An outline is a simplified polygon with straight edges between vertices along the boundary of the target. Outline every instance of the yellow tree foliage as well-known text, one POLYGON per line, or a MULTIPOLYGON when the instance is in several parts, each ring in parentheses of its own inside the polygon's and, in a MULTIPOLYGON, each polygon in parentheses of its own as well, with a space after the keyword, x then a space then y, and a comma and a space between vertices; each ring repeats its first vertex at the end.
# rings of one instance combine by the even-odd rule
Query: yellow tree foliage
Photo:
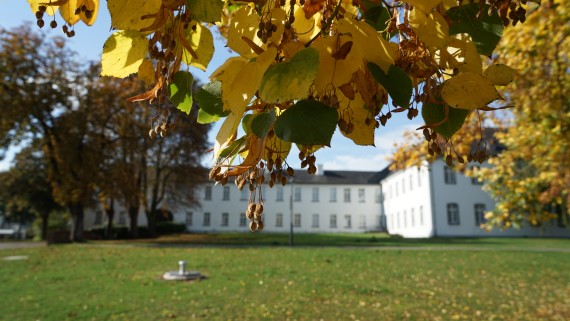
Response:
MULTIPOLYGON (((495 67, 487 73, 483 73, 482 62, 491 56, 506 26, 524 21, 531 1, 515 0, 462 1, 442 0, 381 1, 377 0, 262 0, 240 1, 214 0, 107 0, 114 31, 105 44, 102 62, 103 75, 122 78, 138 72, 149 85, 147 91, 128 100, 132 102, 145 101, 157 107, 157 121, 168 127, 170 102, 188 114, 195 98, 199 105, 198 122, 224 121, 215 141, 215 162, 210 177, 224 185, 232 175, 240 189, 248 184, 252 195, 247 213, 252 231, 263 229, 261 187, 268 173, 270 187, 277 183, 285 185, 294 172, 286 162, 292 144, 297 144, 302 165, 310 173, 316 173, 315 152, 330 145, 332 136, 336 129, 357 145, 373 145, 376 128, 387 123, 393 113, 406 112, 409 119, 416 118, 422 105, 422 116, 426 121, 425 131, 430 137, 432 153, 447 153, 449 161, 484 160, 482 152, 468 157, 458 152, 451 153, 450 139, 462 126, 468 116, 505 105, 495 86, 505 84, 512 73, 511 69, 495 67), (190 65, 206 70, 213 53, 212 36, 207 25, 216 24, 227 39, 227 46, 239 55, 227 61, 211 77, 212 81, 193 96, 191 90, 193 78, 188 71, 190 65), (240 123, 246 134, 238 137, 240 123)), ((69 37, 74 35, 73 24, 81 20, 90 26, 97 17, 99 0, 28 0, 40 27, 44 26, 43 16, 59 12, 64 21, 62 29, 69 37)), ((150 137, 163 133, 150 129, 150 137)), ((50 27, 58 27, 54 19, 50 27)))
POLYGON ((484 188, 497 200, 497 208, 492 212, 486 214, 490 224, 505 227, 517 226, 526 221, 532 225, 537 225, 555 219, 566 225, 570 211, 570 27, 570 8, 568 0, 556 0, 547 2, 528 15, 527 20, 522 26, 506 30, 498 49, 499 61, 513 67, 517 70, 514 83, 502 94, 509 97, 515 107, 512 124, 507 131, 497 134, 500 143, 506 147, 505 151, 489 160, 491 167, 483 169, 476 174, 479 179, 485 182, 484 188))
MULTIPOLYGON (((567 0, 559 0, 546 3, 532 11, 523 25, 507 29, 497 49, 497 58, 481 75, 494 85, 502 86, 512 84, 499 90, 500 95, 508 98, 508 103, 514 106, 513 113, 504 118, 502 122, 488 114, 477 114, 472 112, 463 126, 449 141, 442 141, 449 149, 444 153, 453 155, 456 149, 459 155, 469 153, 476 158, 473 149, 480 141, 480 124, 492 121, 494 125, 504 129, 495 132, 495 139, 504 151, 497 155, 490 155, 489 166, 468 168, 465 163, 460 163, 455 167, 484 182, 484 188, 498 202, 495 210, 486 214, 487 222, 485 227, 489 229, 495 226, 503 228, 517 227, 526 222, 535 226, 554 219, 563 224, 567 224, 570 202, 570 99, 570 63, 569 59, 570 45, 570 13, 567 0)), ((420 166, 425 159, 430 162, 436 159, 431 150, 439 148, 433 142, 426 144, 417 132, 406 132, 407 141, 395 147, 396 151, 391 157, 392 169, 401 169, 413 166, 420 166)), ((478 95, 471 103, 482 97, 478 95)))

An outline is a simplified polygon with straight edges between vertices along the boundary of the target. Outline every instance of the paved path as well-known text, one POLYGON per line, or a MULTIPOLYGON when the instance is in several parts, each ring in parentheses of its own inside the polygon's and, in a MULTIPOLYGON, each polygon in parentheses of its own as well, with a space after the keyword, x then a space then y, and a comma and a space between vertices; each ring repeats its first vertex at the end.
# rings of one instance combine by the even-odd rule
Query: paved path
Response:
POLYGON ((32 248, 41 247, 45 247, 47 243, 43 242, 4 242, 0 241, 0 250, 15 249, 32 248))

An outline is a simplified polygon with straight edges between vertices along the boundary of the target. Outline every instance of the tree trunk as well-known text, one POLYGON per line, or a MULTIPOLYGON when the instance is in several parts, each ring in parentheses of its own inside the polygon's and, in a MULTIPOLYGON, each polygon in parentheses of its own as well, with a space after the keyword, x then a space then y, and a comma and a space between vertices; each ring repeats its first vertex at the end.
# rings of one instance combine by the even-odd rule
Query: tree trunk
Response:
POLYGON ((156 237, 156 216, 154 211, 149 211, 151 212, 144 212, 146 213, 148 229, 149 231, 150 237, 156 237))
POLYGON ((106 239, 110 239, 112 238, 112 234, 114 215, 115 213, 114 208, 112 205, 111 207, 106 209, 105 211, 107 218, 107 224, 105 232, 105 237, 106 239))
POLYGON ((41 240, 46 240, 47 238, 48 227, 49 219, 49 212, 45 212, 41 214, 41 221, 42 219, 41 226, 41 240))
POLYGON ((69 206, 69 210, 72 218, 72 226, 70 236, 70 240, 73 242, 84 242, 84 211, 83 204, 77 203, 69 206))
POLYGON ((129 206, 128 212, 129 218, 129 225, 130 235, 132 239, 134 239, 138 238, 138 219, 139 207, 137 206, 129 206))

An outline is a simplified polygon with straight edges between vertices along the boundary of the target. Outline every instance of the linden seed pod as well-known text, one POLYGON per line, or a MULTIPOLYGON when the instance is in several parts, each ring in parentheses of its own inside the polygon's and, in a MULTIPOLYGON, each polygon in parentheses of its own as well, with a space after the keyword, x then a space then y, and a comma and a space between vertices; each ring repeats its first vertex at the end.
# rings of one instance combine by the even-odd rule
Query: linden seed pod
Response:
POLYGON ((271 189, 273 187, 275 183, 274 180, 270 180, 268 184, 271 189))
POLYGON ((154 129, 150 129, 149 133, 149 137, 152 139, 154 139, 156 136, 156 131, 155 133, 154 129))
POLYGON ((290 167, 288 167, 287 170, 287 174, 290 176, 294 176, 294 169, 290 167))
POLYGON ((261 213, 254 213, 254 220, 257 221, 261 221, 262 216, 261 213))
POLYGON ((260 215, 262 214, 264 209, 263 204, 259 203, 259 205, 258 203, 255 210, 255 214, 259 214, 260 215))
POLYGON ((251 232, 256 232, 258 229, 258 223, 252 220, 251 222, 250 220, 249 228, 251 232))
POLYGON ((254 213, 252 211, 248 210, 247 209, 246 214, 247 219, 252 220, 253 220, 254 216, 254 213))
POLYGON ((282 177, 280 181, 282 186, 286 186, 287 182, 287 181, 286 177, 282 177))
POLYGON ((264 229, 264 225, 263 220, 262 222, 261 220, 257 222, 257 231, 259 231, 259 232, 263 230, 264 229))

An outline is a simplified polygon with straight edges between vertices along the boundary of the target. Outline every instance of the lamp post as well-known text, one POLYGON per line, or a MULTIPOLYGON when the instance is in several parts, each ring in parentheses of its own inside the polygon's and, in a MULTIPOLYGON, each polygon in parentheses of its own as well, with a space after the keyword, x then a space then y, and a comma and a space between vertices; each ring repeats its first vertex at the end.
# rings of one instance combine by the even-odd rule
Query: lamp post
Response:
POLYGON ((294 201, 293 196, 295 188, 294 187, 294 178, 290 176, 289 181, 289 182, 291 186, 290 203, 290 226, 289 241, 289 245, 292 246, 294 245, 294 228, 293 219, 294 205, 293 207, 294 201))

